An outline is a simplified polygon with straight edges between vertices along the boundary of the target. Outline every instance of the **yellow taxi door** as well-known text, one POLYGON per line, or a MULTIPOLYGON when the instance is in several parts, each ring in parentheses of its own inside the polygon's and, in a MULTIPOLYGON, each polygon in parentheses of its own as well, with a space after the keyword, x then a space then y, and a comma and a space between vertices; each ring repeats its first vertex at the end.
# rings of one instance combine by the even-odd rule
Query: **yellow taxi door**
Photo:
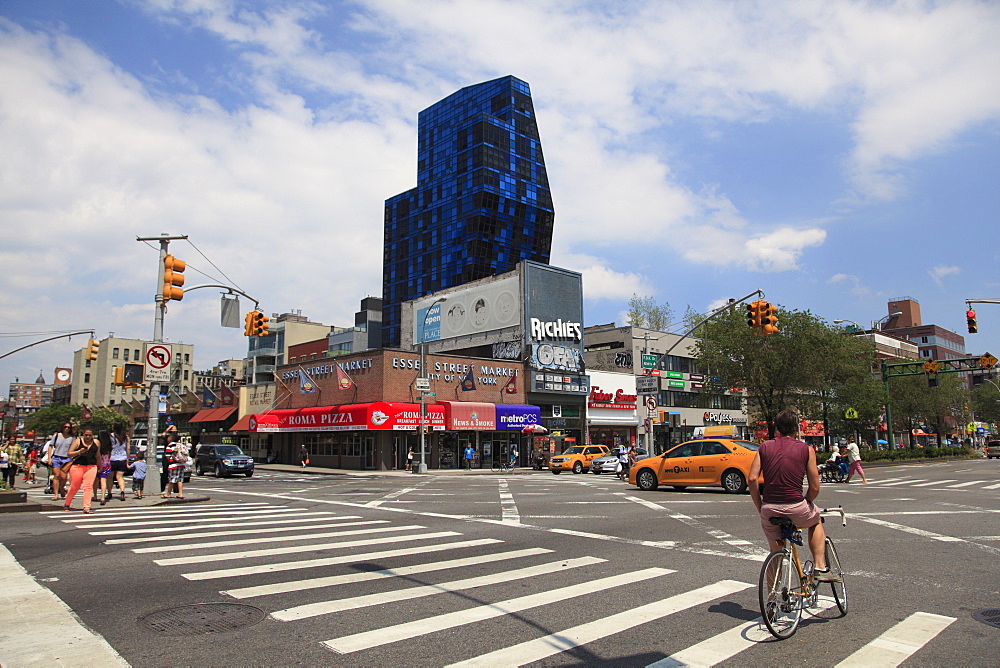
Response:
POLYGON ((680 445, 664 454, 661 458, 658 476, 660 484, 669 485, 693 485, 692 468, 695 459, 701 450, 701 442, 692 442, 680 445))
POLYGON ((583 464, 585 468, 590 467, 592 460, 607 453, 603 448, 596 446, 589 446, 585 449, 585 453, 583 459, 583 464))
POLYGON ((719 484, 721 474, 729 466, 730 452, 723 443, 712 441, 702 441, 701 446, 701 453, 693 458, 692 475, 693 485, 714 485, 719 484))

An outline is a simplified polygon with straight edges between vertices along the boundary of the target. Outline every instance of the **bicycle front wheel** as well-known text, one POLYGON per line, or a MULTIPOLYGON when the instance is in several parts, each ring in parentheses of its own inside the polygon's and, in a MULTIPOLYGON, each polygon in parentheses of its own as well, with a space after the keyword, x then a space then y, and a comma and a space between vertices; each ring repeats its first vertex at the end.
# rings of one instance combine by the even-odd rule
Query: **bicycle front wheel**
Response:
POLYGON ((827 536, 825 549, 827 564, 831 572, 838 576, 839 581, 830 583, 833 590, 834 597, 837 605, 842 615, 846 615, 848 611, 848 601, 846 585, 844 579, 844 574, 835 546, 831 539, 827 536))
POLYGON ((785 639, 795 634, 802 612, 800 596, 802 589, 802 581, 787 551, 774 551, 766 558, 761 570, 758 589, 761 614, 767 628, 777 639, 785 639))

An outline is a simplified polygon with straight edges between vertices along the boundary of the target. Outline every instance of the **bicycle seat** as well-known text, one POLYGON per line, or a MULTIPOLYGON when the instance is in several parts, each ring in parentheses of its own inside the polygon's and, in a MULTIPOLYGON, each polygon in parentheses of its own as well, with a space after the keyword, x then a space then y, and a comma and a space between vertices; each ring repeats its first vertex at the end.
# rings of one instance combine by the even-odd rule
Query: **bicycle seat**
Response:
POLYGON ((793 530, 796 528, 791 520, 786 517, 782 516, 775 516, 769 518, 769 522, 774 525, 786 530, 793 530))

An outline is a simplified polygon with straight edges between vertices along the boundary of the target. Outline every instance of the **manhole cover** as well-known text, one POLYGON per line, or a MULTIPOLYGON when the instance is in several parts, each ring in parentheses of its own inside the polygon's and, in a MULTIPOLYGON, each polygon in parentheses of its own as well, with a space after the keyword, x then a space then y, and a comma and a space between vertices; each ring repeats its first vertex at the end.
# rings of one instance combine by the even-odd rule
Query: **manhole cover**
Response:
POLYGON ((146 614, 137 620, 140 625, 166 636, 187 636, 228 632, 256 624, 265 619, 266 613, 259 608, 250 605, 226 603, 204 603, 165 609, 146 614))
POLYGON ((972 613, 973 618, 978 621, 996 628, 1000 628, 1000 608, 988 608, 978 610, 972 613))

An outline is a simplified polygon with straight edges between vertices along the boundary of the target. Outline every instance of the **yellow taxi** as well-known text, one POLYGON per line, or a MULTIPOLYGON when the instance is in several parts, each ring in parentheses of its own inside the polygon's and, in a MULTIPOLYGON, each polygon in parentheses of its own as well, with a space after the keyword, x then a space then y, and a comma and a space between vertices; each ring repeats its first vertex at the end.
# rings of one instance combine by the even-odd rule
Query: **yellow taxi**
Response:
POLYGON ((593 459, 610 454, 610 449, 603 445, 575 445, 567 448, 560 454, 552 456, 549 461, 550 471, 554 474, 558 474, 565 470, 571 470, 575 475, 589 470, 593 459))
POLYGON ((727 493, 743 493, 747 488, 747 479, 752 462, 758 449, 758 444, 742 440, 717 438, 707 438, 682 443, 662 454, 637 461, 629 470, 629 483, 647 491, 654 490, 660 485, 667 485, 679 490, 689 486, 700 487, 722 487, 727 493))

